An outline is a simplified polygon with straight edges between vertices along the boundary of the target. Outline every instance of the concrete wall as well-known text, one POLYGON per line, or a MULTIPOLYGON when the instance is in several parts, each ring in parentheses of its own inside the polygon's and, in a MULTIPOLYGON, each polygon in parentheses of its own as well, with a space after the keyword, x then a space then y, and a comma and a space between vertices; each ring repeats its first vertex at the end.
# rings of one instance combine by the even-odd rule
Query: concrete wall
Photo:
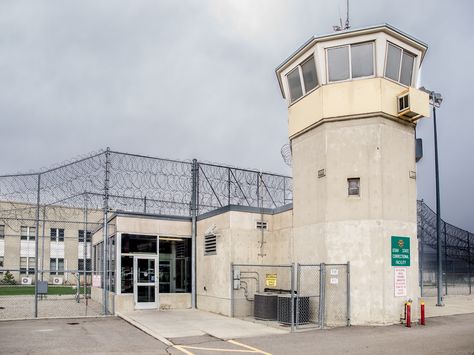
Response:
MULTIPOLYGON (((230 211, 198 221, 197 236, 197 304, 198 308, 226 315, 231 315, 231 263, 238 264, 289 264, 291 260, 292 240, 291 241, 292 210, 273 215, 235 211, 230 211), (213 225, 217 226, 215 232, 218 236, 217 241, 217 255, 204 255, 204 233, 213 225), (262 231, 256 228, 256 222, 263 218, 267 223, 268 229, 264 231, 262 240, 262 231)), ((243 291, 234 292, 237 315, 241 307, 240 313, 249 313, 251 304, 244 299, 243 291)), ((286 285, 289 281, 288 268, 284 272, 280 272, 279 282, 286 285)), ((279 272, 275 269, 262 269, 260 273, 273 272, 279 272)), ((252 288, 251 297, 253 297, 254 288, 252 288)))
POLYGON ((418 284, 418 255, 416 233, 416 181, 409 176, 410 171, 416 171, 414 149, 414 127, 380 117, 373 117, 329 123, 322 125, 293 140, 294 204, 294 244, 293 259, 300 262, 351 263, 351 295, 353 324, 380 324, 393 323, 399 320, 405 298, 394 298, 393 269, 391 265, 391 236, 409 236, 411 241, 411 265, 408 269, 408 296, 416 301, 420 295, 418 284), (347 178, 360 177, 360 196, 348 196, 347 178), (318 172, 325 168, 325 176, 318 179, 318 172))
MULTIPOLYGON (((387 113, 395 118, 398 114, 396 97, 407 88, 384 78, 370 78, 361 80, 347 81, 325 85, 310 93, 294 104, 289 107, 289 137, 292 138, 324 122, 351 118, 347 116, 387 113)), ((429 116, 428 94, 415 89, 411 88, 411 106, 416 107, 422 116, 429 116)))

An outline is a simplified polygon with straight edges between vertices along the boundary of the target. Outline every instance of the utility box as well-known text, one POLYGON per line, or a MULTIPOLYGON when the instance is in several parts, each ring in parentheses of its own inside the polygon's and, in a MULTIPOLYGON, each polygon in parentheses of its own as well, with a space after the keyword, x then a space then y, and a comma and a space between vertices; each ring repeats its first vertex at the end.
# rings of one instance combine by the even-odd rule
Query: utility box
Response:
POLYGON ((41 295, 44 295, 48 293, 48 282, 46 281, 38 281, 37 286, 37 293, 41 295))

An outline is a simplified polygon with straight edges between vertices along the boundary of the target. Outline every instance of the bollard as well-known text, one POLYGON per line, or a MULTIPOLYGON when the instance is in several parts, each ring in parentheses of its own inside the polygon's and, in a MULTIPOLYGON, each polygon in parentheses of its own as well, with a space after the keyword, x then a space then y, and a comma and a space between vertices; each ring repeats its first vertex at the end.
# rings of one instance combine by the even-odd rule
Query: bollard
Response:
POLYGON ((421 309, 420 316, 420 325, 425 325, 425 304, 423 300, 421 300, 420 305, 421 309))
POLYGON ((411 327, 411 302, 409 301, 407 302, 406 303, 406 327, 411 327))

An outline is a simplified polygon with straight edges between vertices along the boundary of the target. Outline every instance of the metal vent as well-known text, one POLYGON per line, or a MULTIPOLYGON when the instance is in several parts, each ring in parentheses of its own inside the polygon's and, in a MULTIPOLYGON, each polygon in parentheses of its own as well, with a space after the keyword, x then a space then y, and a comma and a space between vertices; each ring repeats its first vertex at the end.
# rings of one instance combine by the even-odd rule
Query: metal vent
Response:
POLYGON ((204 255, 216 255, 217 251, 216 244, 217 246, 217 236, 212 234, 208 235, 207 234, 204 238, 204 255))
POLYGON ((262 229, 267 230, 267 222, 265 221, 256 221, 256 228, 258 229, 262 229))

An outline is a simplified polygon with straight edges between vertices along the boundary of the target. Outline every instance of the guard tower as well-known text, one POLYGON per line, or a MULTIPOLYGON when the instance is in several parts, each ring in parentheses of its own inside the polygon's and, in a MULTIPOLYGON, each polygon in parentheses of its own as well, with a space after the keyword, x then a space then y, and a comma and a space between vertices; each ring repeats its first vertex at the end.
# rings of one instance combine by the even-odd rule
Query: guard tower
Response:
POLYGON ((277 68, 276 72, 282 94, 288 104, 289 137, 292 149, 294 194, 293 205, 293 261, 308 263, 314 262, 339 263, 351 261, 351 312, 352 324, 383 324, 399 322, 405 300, 410 298, 415 302, 412 309, 416 310, 419 295, 416 194, 415 131, 417 119, 429 115, 429 99, 427 94, 416 89, 421 65, 427 49, 425 44, 389 25, 379 25, 311 38, 277 68))

